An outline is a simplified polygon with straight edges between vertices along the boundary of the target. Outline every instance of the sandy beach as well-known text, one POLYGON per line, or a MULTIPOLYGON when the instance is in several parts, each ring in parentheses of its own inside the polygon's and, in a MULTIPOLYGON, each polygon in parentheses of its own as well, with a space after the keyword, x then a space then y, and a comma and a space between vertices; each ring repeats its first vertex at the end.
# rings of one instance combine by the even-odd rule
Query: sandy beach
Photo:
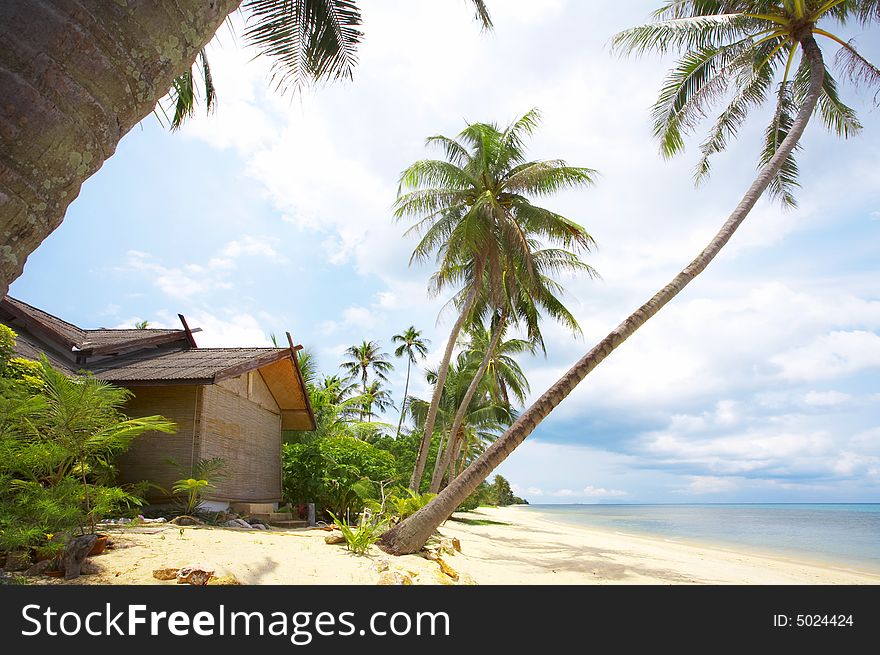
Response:
MULTIPOLYGON (((81 584, 175 584, 153 578, 152 570, 200 563, 215 570, 216 576, 233 575, 243 584, 376 584, 383 569, 407 574, 415 584, 744 584, 880 584, 880 574, 821 563, 782 558, 556 523, 521 507, 483 508, 471 513, 455 515, 469 522, 449 521, 441 529, 442 535, 460 539, 462 552, 442 557, 458 576, 457 580, 442 572, 437 562, 415 555, 394 558, 373 547, 366 556, 355 556, 339 545, 326 545, 322 530, 286 530, 254 531, 209 527, 179 528, 172 526, 113 530, 114 547, 94 560, 102 570, 100 574, 83 576, 74 582, 81 584)), ((52 583, 69 584, 52 578, 52 583)))

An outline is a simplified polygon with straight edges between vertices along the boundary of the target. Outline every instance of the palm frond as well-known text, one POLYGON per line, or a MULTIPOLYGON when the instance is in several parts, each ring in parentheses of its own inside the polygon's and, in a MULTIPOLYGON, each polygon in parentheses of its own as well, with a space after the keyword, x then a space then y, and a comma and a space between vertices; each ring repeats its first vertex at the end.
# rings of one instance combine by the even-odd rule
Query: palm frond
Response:
POLYGON ((842 47, 838 50, 835 61, 852 84, 858 86, 862 85, 876 89, 874 96, 874 101, 876 105, 880 96, 880 69, 861 55, 856 49, 852 39, 846 47, 842 47))
POLYGON ((695 171, 695 182, 699 182, 708 175, 711 169, 710 158, 726 149, 728 142, 735 137, 747 118, 749 111, 764 103, 772 86, 775 67, 772 61, 762 66, 763 58, 761 50, 755 53, 756 59, 753 66, 745 70, 738 81, 739 90, 716 121, 707 138, 700 146, 702 155, 695 171))
POLYGON ((475 19, 480 22, 484 31, 488 31, 493 29, 493 23, 487 7, 484 0, 471 0, 475 13, 475 19))
POLYGON ((652 51, 663 53, 673 50, 696 50, 720 46, 726 41, 740 38, 756 25, 755 21, 741 14, 732 13, 691 17, 675 18, 632 28, 619 33, 612 38, 612 51, 628 54, 645 54, 652 51))
POLYGON ((242 7, 249 17, 244 34, 245 41, 256 48, 260 56, 268 57, 272 62, 272 79, 279 91, 298 90, 310 83, 325 80, 351 79, 357 60, 357 50, 363 35, 359 28, 362 23, 360 11, 355 2, 348 0, 245 0, 242 7))
MULTIPOLYGON (((848 138, 861 132, 863 127, 856 115, 856 111, 848 106, 840 99, 836 82, 827 67, 825 67, 822 92, 817 103, 817 112, 821 115, 824 124, 829 131, 843 138, 848 138)), ((800 106, 809 91, 810 77, 810 68, 809 61, 804 57, 795 76, 793 93, 796 104, 800 106)))
MULTIPOLYGON (((776 110, 772 120, 765 133, 765 143, 759 159, 760 167, 766 166, 775 155, 780 145, 791 129, 797 109, 792 89, 794 83, 790 81, 780 83, 779 87, 776 110)), ((793 153, 800 149, 799 144, 792 153, 785 159, 778 173, 771 181, 768 188, 771 197, 778 199, 786 206, 792 208, 798 206, 793 193, 795 188, 800 186, 798 182, 799 170, 793 153)))

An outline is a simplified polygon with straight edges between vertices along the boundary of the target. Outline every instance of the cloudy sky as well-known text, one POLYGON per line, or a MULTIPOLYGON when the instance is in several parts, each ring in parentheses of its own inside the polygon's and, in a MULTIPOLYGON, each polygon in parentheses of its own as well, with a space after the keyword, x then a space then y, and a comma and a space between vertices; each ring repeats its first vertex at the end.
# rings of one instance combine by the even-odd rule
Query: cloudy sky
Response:
MULTIPOLYGON (((425 291, 431 268, 407 266, 414 242, 391 217, 399 172, 425 155, 425 136, 458 133, 468 121, 507 122, 538 106, 544 123, 529 145, 532 158, 560 158, 602 173, 595 188, 560 194, 543 204, 583 224, 599 244, 589 259, 603 279, 566 278, 567 301, 584 328, 582 339, 547 323, 548 355, 523 362, 536 397, 608 331, 687 264, 715 232, 752 178, 765 116, 755 116, 737 144, 716 160, 712 178, 695 190, 691 178, 697 140, 682 158, 664 162, 651 138, 649 110, 669 60, 621 59, 608 52, 613 33, 645 21, 655 1, 602 2, 499 0, 490 3, 496 31, 481 33, 465 0, 384 0, 363 3, 365 40, 354 82, 323 87, 299 97, 280 97, 269 90, 267 65, 248 52, 225 26, 209 51, 219 95, 219 109, 171 135, 151 116, 122 140, 115 156, 87 183, 61 226, 34 254, 10 294, 85 327, 123 327, 145 318, 154 326, 175 326, 178 311, 203 329, 199 345, 268 345, 268 334, 288 331, 317 354, 322 371, 335 372, 342 349, 367 337, 389 346, 390 336, 414 324, 433 340, 428 365, 437 363, 453 320, 425 291)), ((803 186, 795 212, 763 201, 709 270, 599 367, 499 469, 531 502, 880 502, 880 119, 868 93, 845 90, 866 126, 863 135, 847 142, 829 136, 817 121, 808 129, 800 158, 803 186)), ((880 39, 855 27, 847 32, 874 61, 880 60, 880 39)), ((399 399, 406 367, 401 364, 392 379, 399 399)))

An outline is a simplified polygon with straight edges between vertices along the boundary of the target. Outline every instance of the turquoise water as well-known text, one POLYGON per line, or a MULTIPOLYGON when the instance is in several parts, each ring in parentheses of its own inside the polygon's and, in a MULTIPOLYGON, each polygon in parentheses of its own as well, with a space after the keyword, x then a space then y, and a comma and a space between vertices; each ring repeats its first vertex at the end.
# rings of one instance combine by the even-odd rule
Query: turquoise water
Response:
POLYGON ((880 504, 700 504, 678 505, 600 505, 529 505, 523 510, 539 513, 549 520, 634 534, 644 534, 674 540, 704 543, 743 549, 750 552, 803 558, 880 572, 880 504))

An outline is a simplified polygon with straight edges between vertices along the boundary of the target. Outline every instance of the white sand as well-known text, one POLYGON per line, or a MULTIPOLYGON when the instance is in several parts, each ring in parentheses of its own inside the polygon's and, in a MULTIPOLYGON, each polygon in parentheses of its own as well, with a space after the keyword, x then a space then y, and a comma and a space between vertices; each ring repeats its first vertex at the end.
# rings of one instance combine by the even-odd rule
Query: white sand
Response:
MULTIPOLYGON (((505 522, 509 525, 471 525, 450 521, 441 528, 441 534, 460 538, 463 553, 443 557, 461 575, 461 581, 487 584, 880 584, 880 573, 785 558, 554 523, 522 508, 481 509, 464 517, 505 522)), ((115 547, 93 560, 104 568, 101 574, 80 577, 76 582, 98 584, 174 584, 153 579, 153 569, 177 568, 193 563, 204 563, 221 575, 232 574, 244 584, 376 584, 384 560, 394 570, 409 572, 415 584, 454 584, 452 579, 440 572, 438 565, 417 555, 393 558, 374 547, 366 556, 354 556, 341 546, 324 544, 325 532, 319 530, 255 531, 204 527, 179 529, 171 525, 146 533, 123 529, 113 530, 115 547)))

